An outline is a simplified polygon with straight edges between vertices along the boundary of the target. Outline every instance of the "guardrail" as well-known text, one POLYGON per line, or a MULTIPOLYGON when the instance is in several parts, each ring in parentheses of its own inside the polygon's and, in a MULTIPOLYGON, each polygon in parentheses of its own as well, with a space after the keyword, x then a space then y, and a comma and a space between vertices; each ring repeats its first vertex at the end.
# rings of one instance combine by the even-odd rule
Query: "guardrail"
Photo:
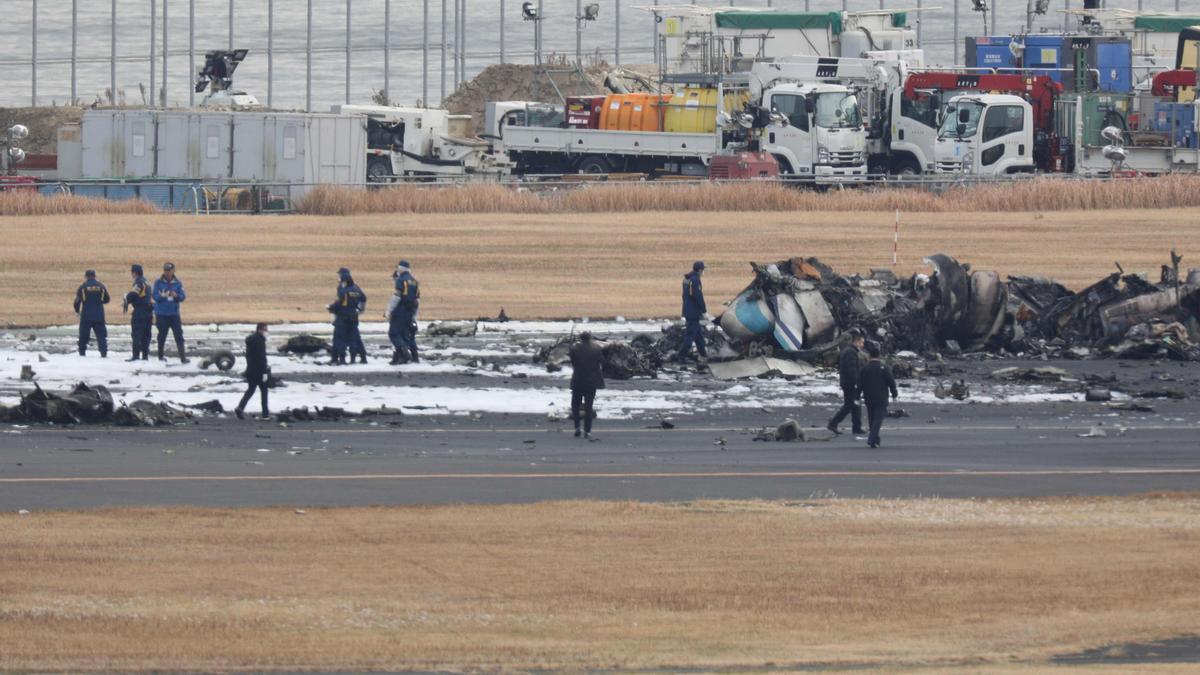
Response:
MULTIPOLYGON (((201 215, 228 214, 285 214, 295 212, 297 201, 306 193, 321 184, 305 183, 273 183, 185 180, 80 180, 39 183, 36 189, 46 195, 65 194, 108 199, 142 199, 167 212, 201 215)), ((694 186, 713 183, 732 184, 771 182, 803 189, 839 190, 850 189, 872 190, 901 189, 940 193, 953 188, 1050 180, 1067 182, 1085 180, 1155 180, 1150 177, 1088 177, 1065 174, 1023 174, 1001 177, 987 177, 962 174, 930 174, 915 176, 869 175, 866 180, 839 181, 833 180, 816 185, 810 181, 788 178, 714 181, 706 178, 679 177, 657 178, 629 175, 594 175, 545 174, 520 176, 480 182, 506 188, 542 192, 582 189, 605 185, 640 185, 657 188, 685 185, 694 186)), ((386 190, 401 187, 411 188, 450 189, 475 183, 468 177, 398 180, 390 183, 356 184, 342 187, 365 190, 386 190)))

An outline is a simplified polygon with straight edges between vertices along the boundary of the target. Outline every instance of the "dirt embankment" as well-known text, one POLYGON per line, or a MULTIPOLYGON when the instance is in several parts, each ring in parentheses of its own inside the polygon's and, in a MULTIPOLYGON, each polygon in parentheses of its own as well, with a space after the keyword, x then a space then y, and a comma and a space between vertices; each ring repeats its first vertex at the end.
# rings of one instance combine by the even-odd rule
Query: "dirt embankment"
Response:
MULTIPOLYGON (((486 103, 492 101, 534 101, 560 103, 560 97, 610 93, 605 84, 605 77, 615 69, 605 62, 584 67, 582 75, 567 63, 548 64, 543 73, 533 65, 501 64, 489 66, 472 79, 464 83, 443 102, 443 107, 456 114, 472 114, 476 133, 482 133, 486 103)), ((654 66, 622 66, 621 70, 647 76, 654 71, 654 66)), ((631 88, 635 89, 639 86, 631 79, 624 79, 631 88)))
POLYGON ((30 155, 42 155, 57 154, 57 129, 66 124, 79 124, 82 118, 83 108, 72 106, 23 107, 11 108, 0 107, 0 130, 6 130, 16 124, 22 124, 29 129, 29 137, 16 144, 30 155))

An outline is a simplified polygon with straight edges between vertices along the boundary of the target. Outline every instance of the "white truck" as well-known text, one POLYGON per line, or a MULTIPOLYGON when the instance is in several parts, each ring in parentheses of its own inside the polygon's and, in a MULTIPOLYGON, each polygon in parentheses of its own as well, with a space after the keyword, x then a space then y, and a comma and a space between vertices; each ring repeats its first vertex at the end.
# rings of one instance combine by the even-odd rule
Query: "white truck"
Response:
MULTIPOLYGON (((724 111, 725 89, 722 85, 715 114, 721 122, 712 133, 651 132, 572 128, 550 122, 530 124, 534 104, 515 102, 488 103, 489 135, 496 151, 508 157, 518 174, 563 173, 662 172, 703 177, 713 156, 726 150, 731 142, 745 142, 735 121, 747 111, 724 111)), ((773 113, 774 121, 763 130, 760 147, 778 160, 781 175, 821 183, 860 181, 866 178, 867 136, 855 88, 827 81, 830 60, 804 57, 793 61, 754 64, 742 88, 748 88, 751 103, 773 113)))
POLYGON ((935 156, 939 173, 954 173, 981 176, 998 176, 1019 173, 1033 173, 1037 168, 1035 163, 1034 122, 1033 107, 1023 97, 1007 94, 967 94, 953 97, 948 102, 938 134, 935 156))
POLYGON ((488 177, 505 174, 509 168, 503 158, 492 155, 488 141, 472 136, 470 115, 454 115, 445 110, 421 108, 368 105, 342 105, 333 107, 335 113, 364 115, 367 128, 367 182, 384 183, 401 178, 425 178, 473 176, 488 177))

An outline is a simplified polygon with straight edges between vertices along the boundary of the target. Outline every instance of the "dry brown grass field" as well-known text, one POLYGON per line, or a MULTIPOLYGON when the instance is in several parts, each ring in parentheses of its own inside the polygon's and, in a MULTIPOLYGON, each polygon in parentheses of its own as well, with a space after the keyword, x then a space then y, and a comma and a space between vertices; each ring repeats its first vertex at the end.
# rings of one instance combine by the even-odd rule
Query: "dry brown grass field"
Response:
POLYGON ((1075 650, 1195 633, 1200 612, 1200 498, 1192 494, 1114 499, 823 501, 660 504, 570 502, 531 505, 321 509, 130 509, 0 515, 0 670, 55 670, 390 669, 447 670, 752 666, 824 663, 947 666, 978 673, 1015 663, 1037 664, 1075 650))
MULTIPOLYGON (((796 255, 817 256, 846 273, 891 265, 893 214, 880 212, 813 213, 805 212, 641 212, 601 214, 384 214, 348 217, 93 215, 0 218, 0 325, 48 325, 72 323, 71 300, 86 268, 95 268, 116 296, 129 286, 128 264, 141 261, 152 276, 165 260, 174 261, 190 295, 184 307, 184 321, 324 321, 336 284, 336 269, 347 264, 370 297, 368 317, 379 317, 390 290, 390 273, 399 258, 409 258, 423 287, 422 318, 470 318, 496 315, 502 306, 514 318, 581 316, 664 317, 679 312, 678 282, 695 258, 707 260, 706 286, 711 305, 731 298, 750 281, 748 261, 772 261, 796 255)), ((1186 266, 1200 264, 1200 252, 1191 246, 1200 230, 1195 209, 1060 212, 902 213, 899 274, 923 270, 922 256, 944 251, 978 267, 1008 274, 1045 274, 1077 288, 1114 270, 1113 262, 1156 275, 1171 246, 1180 247, 1186 266)), ((109 323, 120 322, 119 302, 109 307, 109 323)))

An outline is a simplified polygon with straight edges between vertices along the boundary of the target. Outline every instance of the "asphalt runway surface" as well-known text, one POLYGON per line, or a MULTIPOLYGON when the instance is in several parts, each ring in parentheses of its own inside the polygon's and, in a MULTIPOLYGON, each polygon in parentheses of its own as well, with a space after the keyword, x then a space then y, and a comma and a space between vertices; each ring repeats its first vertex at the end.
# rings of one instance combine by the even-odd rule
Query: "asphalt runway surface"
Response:
POLYGON ((447 503, 506 503, 569 499, 652 500, 745 499, 800 499, 820 497, 948 498, 1123 494, 1200 490, 1200 426, 1193 401, 1157 401, 1153 413, 1119 413, 1091 404, 902 405, 910 417, 887 421, 882 448, 873 450, 848 433, 829 441, 790 443, 754 441, 755 433, 789 415, 810 426, 823 423, 833 406, 813 406, 800 410, 732 410, 699 417, 675 417, 675 429, 660 429, 655 419, 598 421, 595 443, 573 437, 569 424, 531 415, 409 416, 288 424, 203 416, 193 424, 161 429, 27 427, 0 433, 0 509, 64 509, 133 505, 256 506, 385 505, 447 503), (1099 424, 1105 437, 1079 437, 1099 424))

